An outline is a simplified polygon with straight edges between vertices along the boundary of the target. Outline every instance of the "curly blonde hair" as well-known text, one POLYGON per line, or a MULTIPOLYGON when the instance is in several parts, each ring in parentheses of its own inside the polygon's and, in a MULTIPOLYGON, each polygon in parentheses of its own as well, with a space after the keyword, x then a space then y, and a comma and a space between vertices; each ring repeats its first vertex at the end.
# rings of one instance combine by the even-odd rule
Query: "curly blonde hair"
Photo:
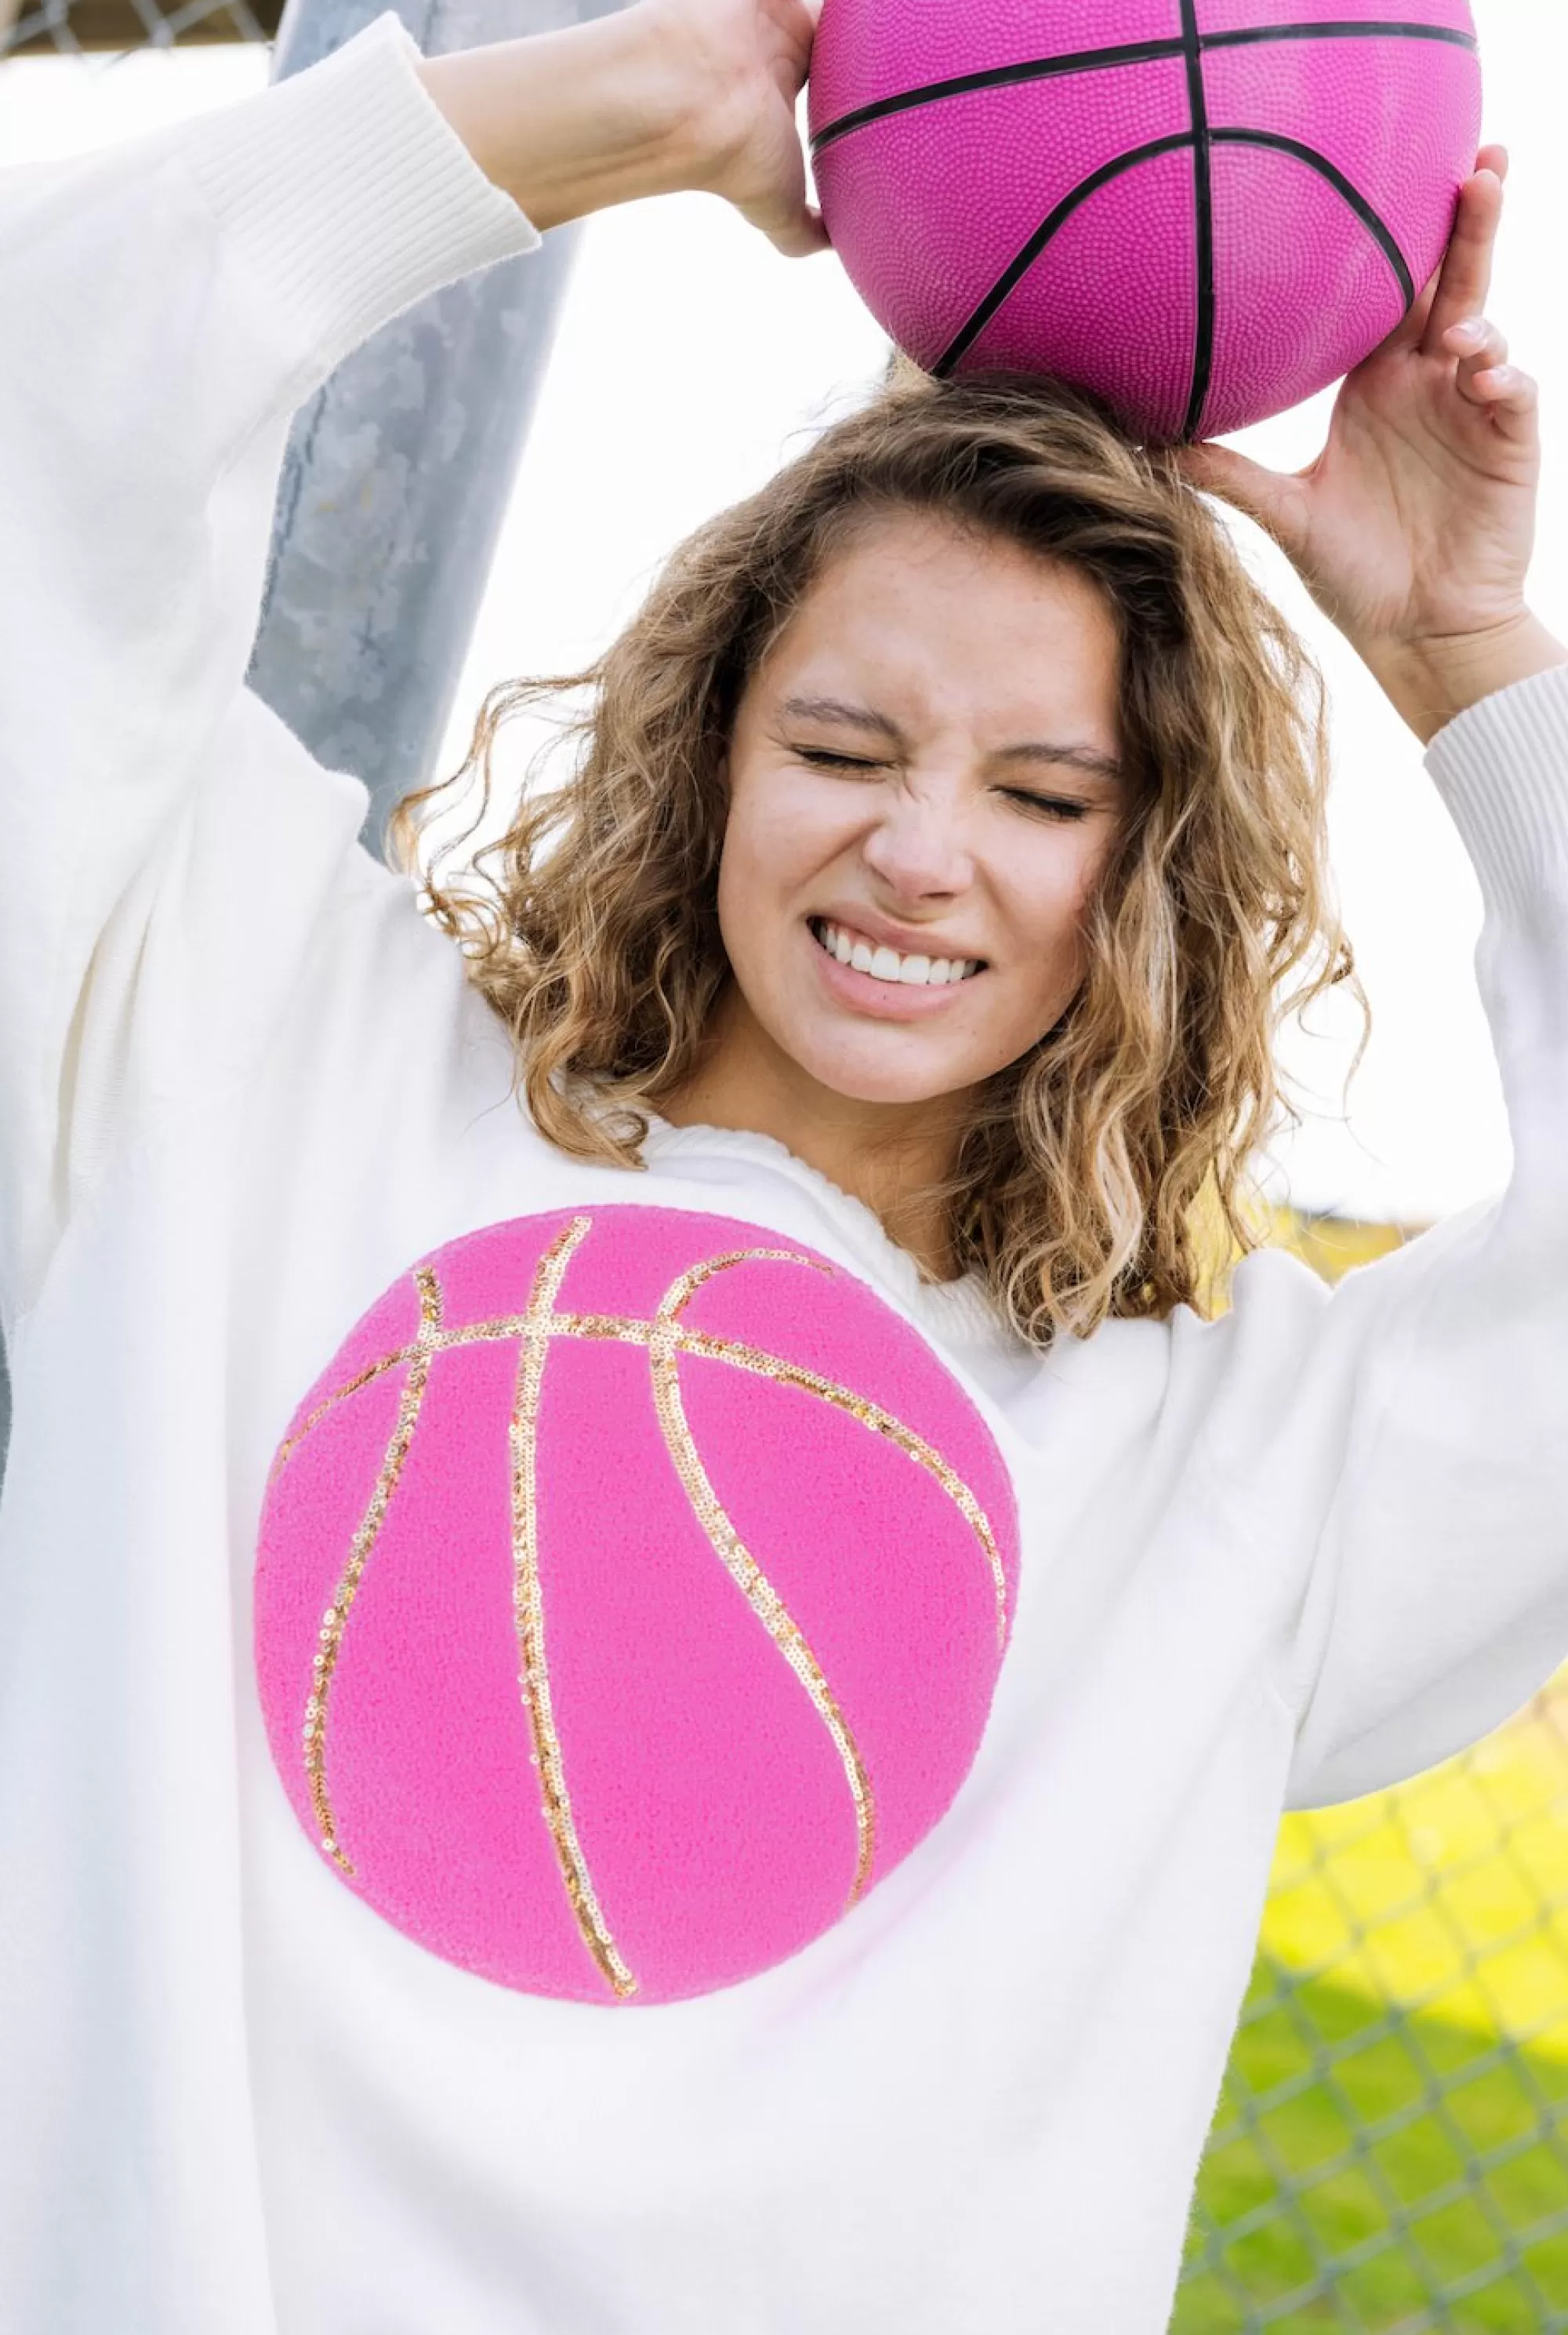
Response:
POLYGON ((1078 569, 1097 584, 1118 626, 1121 746, 1133 804, 1089 916, 1087 977, 1060 1023, 978 1093, 940 1199, 955 1268, 978 1273, 1018 1335, 1043 1348, 1061 1331, 1086 1337, 1108 1316, 1159 1318, 1202 1299, 1210 1276, 1198 1202, 1238 1254, 1261 1241, 1246 1164, 1289 1105, 1281 1090, 1273 1043, 1281 1021, 1355 972, 1329 892, 1326 855, 1327 723, 1323 678, 1297 634, 1249 576, 1218 514, 1184 479, 1170 451, 1135 446, 1091 398, 1053 383, 998 373, 940 384, 905 369, 864 409, 828 428, 757 494, 712 519, 673 552, 635 619, 586 673, 503 683, 485 699, 462 769, 400 805, 392 834, 402 866, 412 870, 427 808, 479 774, 476 819, 436 856, 423 881, 431 913, 466 951, 470 978, 512 1032, 521 1093, 538 1129, 565 1151, 635 1168, 649 1120, 692 1076, 729 972, 716 906, 725 817, 722 764, 742 689, 826 566, 868 518, 915 510, 1078 569), (451 886, 440 871, 486 816, 497 734, 510 716, 586 692, 586 708, 566 721, 577 753, 565 785, 526 794, 511 827, 451 886))

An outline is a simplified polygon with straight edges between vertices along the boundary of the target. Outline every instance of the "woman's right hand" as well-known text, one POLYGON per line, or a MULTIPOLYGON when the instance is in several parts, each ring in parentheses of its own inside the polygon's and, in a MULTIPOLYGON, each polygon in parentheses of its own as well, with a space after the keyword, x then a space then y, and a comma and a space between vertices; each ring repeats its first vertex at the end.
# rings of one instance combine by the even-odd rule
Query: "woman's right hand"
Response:
POLYGON ((826 247, 820 217, 807 203, 805 162, 794 108, 806 77, 820 0, 634 0, 634 5, 582 25, 422 61, 418 68, 425 86, 482 169, 544 229, 614 204, 664 192, 700 189, 727 199, 784 253, 801 257, 826 247))
POLYGON ((828 240, 819 215, 808 205, 805 160, 796 121, 796 102, 805 82, 821 0, 640 0, 631 15, 643 17, 676 68, 692 104, 691 125, 699 141, 698 185, 726 199, 783 251, 801 257, 824 247, 828 240))

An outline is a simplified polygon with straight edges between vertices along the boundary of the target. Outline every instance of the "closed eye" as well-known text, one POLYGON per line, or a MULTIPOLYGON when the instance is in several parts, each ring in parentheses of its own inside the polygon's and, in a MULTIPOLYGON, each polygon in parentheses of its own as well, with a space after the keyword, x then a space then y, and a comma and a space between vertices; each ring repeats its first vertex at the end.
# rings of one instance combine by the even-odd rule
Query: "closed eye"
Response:
POLYGON ((1091 807, 1080 800, 1040 795, 1026 790, 1002 789, 1004 797, 1032 814, 1065 823, 1077 823, 1088 817, 1091 807))
MULTIPOLYGON (((1029 789, 1000 789, 1004 799, 1015 803, 1032 815, 1064 823, 1079 823, 1090 814, 1091 806, 1079 799, 1041 795, 1029 789)), ((874 776, 889 766, 884 762, 818 747, 795 746, 790 750, 799 760, 812 767, 874 776)))
POLYGON ((813 767, 870 773, 875 773, 884 768, 885 764, 859 757, 853 757, 825 749, 808 747, 796 747, 791 750, 799 760, 813 767))

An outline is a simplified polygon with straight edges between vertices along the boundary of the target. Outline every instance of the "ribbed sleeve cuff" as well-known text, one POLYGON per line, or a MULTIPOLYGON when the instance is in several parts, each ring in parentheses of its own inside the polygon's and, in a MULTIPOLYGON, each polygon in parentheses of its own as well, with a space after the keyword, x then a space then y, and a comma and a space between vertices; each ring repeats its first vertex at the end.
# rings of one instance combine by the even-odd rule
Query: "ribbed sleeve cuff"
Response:
POLYGON ((516 203, 487 179, 427 92, 414 67, 421 53, 397 16, 388 12, 317 64, 247 100, 184 125, 180 153, 237 244, 301 318, 324 373, 382 324, 439 287, 488 264, 537 247, 540 236, 516 203))
POLYGON ((1474 863, 1487 906, 1515 921, 1528 920, 1546 894, 1568 915, 1568 666, 1532 676, 1483 700, 1444 727, 1429 747, 1425 761, 1474 863))

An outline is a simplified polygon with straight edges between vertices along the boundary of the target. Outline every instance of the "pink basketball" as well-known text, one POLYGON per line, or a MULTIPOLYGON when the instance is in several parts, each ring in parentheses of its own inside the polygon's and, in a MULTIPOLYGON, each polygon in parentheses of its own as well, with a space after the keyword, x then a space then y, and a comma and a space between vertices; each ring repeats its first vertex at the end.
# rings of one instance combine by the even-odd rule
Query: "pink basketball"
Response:
POLYGON ((441 1248, 402 1277, 360 1323, 296 1410, 268 1480, 256 1578, 256 1653, 267 1734, 290 1802, 334 1869, 377 1913, 435 1954, 509 1987, 592 2002, 660 2003, 713 1991, 776 1964, 825 1932, 932 1830, 970 1769, 989 1711, 1013 1609, 1018 1565, 1015 1507, 1005 1464, 974 1408, 923 1339, 855 1277, 791 1240, 722 1217, 624 1204, 501 1223, 441 1248))
POLYGON ((1441 262, 1460 184, 1474 168, 1480 127, 1480 71, 1468 0, 826 0, 813 58, 809 108, 817 180, 832 239, 872 313, 911 357, 936 374, 1010 367, 1062 377, 1099 393, 1137 436, 1155 442, 1220 435, 1284 410, 1350 371, 1392 330, 1441 262))

